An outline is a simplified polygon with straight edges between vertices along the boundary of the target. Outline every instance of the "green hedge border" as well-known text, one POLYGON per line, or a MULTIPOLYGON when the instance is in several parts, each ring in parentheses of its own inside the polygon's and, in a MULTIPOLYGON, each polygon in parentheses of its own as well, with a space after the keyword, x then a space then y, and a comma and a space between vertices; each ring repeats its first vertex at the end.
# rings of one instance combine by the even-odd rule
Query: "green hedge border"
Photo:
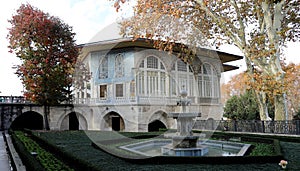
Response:
POLYGON ((60 158, 47 150, 34 140, 31 131, 19 131, 17 132, 12 132, 11 134, 13 138, 13 142, 17 142, 16 146, 20 147, 19 150, 20 148, 19 154, 24 157, 20 157, 24 162, 27 170, 58 170, 67 170, 72 171, 75 169, 68 167, 72 165, 66 165, 61 158, 60 158), (33 156, 29 150, 30 148, 36 152, 37 152, 37 155, 33 156))
MULTIPOLYGON (((222 132, 215 132, 212 137, 221 138, 227 139, 237 137, 241 137, 241 141, 249 141, 269 143, 273 144, 275 153, 275 155, 269 156, 239 156, 217 157, 186 157, 164 156, 159 156, 150 158, 140 159, 132 159, 108 153, 104 146, 100 147, 92 142, 93 147, 115 157, 119 158, 125 161, 136 164, 198 164, 202 163, 213 164, 238 164, 261 163, 275 163, 284 158, 281 152, 280 141, 274 137, 270 138, 269 136, 266 137, 261 135, 257 135, 257 136, 241 134, 222 132)), ((84 159, 76 158, 71 153, 64 151, 58 147, 48 142, 42 138, 36 135, 30 131, 27 133, 31 134, 33 139, 37 142, 44 148, 50 151, 61 158, 68 164, 70 164, 77 170, 96 170, 99 168, 96 168, 87 163, 84 159)), ((138 135, 136 136, 129 136, 132 138, 141 139, 148 138, 152 138, 154 135, 138 135)), ((291 141, 299 140, 292 138, 291 141)), ((109 141, 105 142, 104 140, 105 144, 110 142, 109 141)), ((117 140, 113 140, 114 142, 117 140)))
POLYGON ((10 132, 11 134, 12 141, 14 146, 16 150, 23 162, 26 168, 26 170, 39 171, 45 171, 45 170, 42 166, 37 160, 26 148, 22 141, 18 138, 14 132, 10 132))
POLYGON ((52 153, 67 164, 67 165, 71 165, 74 170, 79 171, 90 171, 99 170, 99 169, 85 161, 80 158, 76 158, 75 156, 68 152, 63 150, 56 146, 50 143, 46 140, 34 134, 33 131, 27 130, 28 134, 29 134, 33 137, 31 138, 43 147, 52 153))

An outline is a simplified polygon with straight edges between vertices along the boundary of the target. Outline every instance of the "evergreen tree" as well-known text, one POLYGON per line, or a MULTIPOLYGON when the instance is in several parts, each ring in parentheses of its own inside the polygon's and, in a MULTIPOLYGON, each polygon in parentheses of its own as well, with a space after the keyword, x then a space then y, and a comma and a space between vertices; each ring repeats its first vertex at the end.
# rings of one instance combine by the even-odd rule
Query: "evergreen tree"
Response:
MULTIPOLYGON (((224 110, 224 116, 230 118, 230 119, 245 120, 255 120, 259 119, 259 112, 258 105, 254 92, 250 90, 249 90, 239 96, 235 95, 230 98, 226 103, 224 110)), ((272 116, 274 116, 273 111, 271 115, 272 116)))

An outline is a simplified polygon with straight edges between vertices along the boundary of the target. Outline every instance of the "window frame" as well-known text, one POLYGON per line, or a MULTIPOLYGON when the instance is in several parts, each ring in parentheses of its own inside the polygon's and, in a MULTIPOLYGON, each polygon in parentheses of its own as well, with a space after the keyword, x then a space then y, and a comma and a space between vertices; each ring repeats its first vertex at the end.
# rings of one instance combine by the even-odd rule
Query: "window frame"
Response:
POLYGON ((116 98, 120 98, 124 97, 125 93, 124 92, 124 84, 122 83, 119 83, 115 84, 115 96, 116 98))
POLYGON ((106 55, 104 56, 103 57, 100 62, 98 72, 98 78, 101 79, 107 79, 108 77, 108 56, 106 55))
POLYGON ((124 77, 124 55, 122 53, 118 53, 115 57, 115 62, 114 60, 115 64, 114 62, 115 65, 113 66, 115 66, 115 70, 114 74, 116 78, 124 77))

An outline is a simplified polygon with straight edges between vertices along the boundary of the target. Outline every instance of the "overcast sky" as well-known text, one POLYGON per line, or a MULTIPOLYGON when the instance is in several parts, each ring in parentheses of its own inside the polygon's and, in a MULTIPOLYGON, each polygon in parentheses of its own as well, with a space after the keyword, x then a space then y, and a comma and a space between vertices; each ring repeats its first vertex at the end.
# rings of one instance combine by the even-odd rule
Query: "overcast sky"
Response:
MULTIPOLYGON (((124 10, 120 13, 116 13, 112 3, 107 0, 53 0, 49 1, 41 0, 11 0, 5 1, 5 5, 0 6, 0 62, 0 95, 22 95, 22 85, 20 80, 14 73, 13 66, 21 63, 13 54, 8 53, 8 42, 6 38, 10 24, 7 22, 21 5, 23 3, 27 3, 27 2, 43 11, 48 13, 53 16, 59 17, 61 19, 67 24, 73 27, 73 30, 76 34, 76 43, 79 44, 90 42, 94 37, 107 28, 111 28, 111 24, 119 20, 121 15, 128 12, 129 7, 123 6, 124 10)), ((300 62, 300 57, 295 50, 300 48, 300 43, 288 46, 289 48, 286 54, 289 61, 300 62)), ((240 61, 233 64, 241 66, 241 70, 227 73, 225 78, 229 79, 230 76, 244 69, 244 61, 240 61)), ((231 47, 225 46, 220 50, 237 53, 237 50, 231 47)), ((112 37, 116 37, 116 30, 109 30, 113 35, 104 38, 112 37)), ((109 34, 105 33, 105 37, 109 34)))
MULTIPOLYGON (((76 34, 76 43, 80 44, 89 42, 96 34, 104 28, 108 26, 115 21, 120 19, 121 13, 125 13, 126 9, 125 5, 123 12, 117 14, 113 7, 113 3, 106 0, 53 0, 49 1, 41 0, 8 0, 5 4, 0 6, 0 17, 1 15, 0 24, 0 72, 0 91, 1 91, 0 95, 22 95, 22 85, 20 79, 14 74, 14 70, 11 68, 15 65, 20 64, 19 59, 12 54, 8 53, 8 42, 6 38, 8 32, 7 28, 11 27, 8 21, 16 12, 22 3, 26 4, 27 2, 33 6, 38 8, 43 11, 48 13, 61 19, 67 24, 73 27, 73 30, 76 34)), ((117 34, 116 33, 112 31, 113 34, 117 34)))

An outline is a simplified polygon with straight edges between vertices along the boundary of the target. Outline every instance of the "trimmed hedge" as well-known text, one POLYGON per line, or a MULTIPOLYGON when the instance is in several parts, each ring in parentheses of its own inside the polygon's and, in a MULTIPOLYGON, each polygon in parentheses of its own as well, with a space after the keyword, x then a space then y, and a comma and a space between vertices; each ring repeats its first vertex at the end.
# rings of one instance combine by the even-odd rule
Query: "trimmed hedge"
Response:
POLYGON ((42 170, 40 171, 46 170, 50 171, 57 170, 63 170, 70 171, 74 170, 72 169, 59 160, 52 154, 48 152, 33 140, 31 138, 29 134, 19 131, 15 131, 12 135, 13 140, 15 143, 16 148, 21 157, 24 162, 27 169, 30 170, 42 170), (32 153, 37 153, 33 155, 32 153))
MULTIPOLYGON (((98 132, 89 131, 89 133, 81 131, 53 131, 49 132, 32 132, 37 136, 43 139, 57 148, 61 151, 65 151, 64 156, 67 152, 72 157, 86 162, 89 166, 95 170, 132 170, 164 170, 168 171, 193 170, 201 170, 205 171, 216 170, 236 170, 240 171, 259 170, 275 170, 280 169, 278 163, 282 158, 269 158, 270 161, 265 162, 265 156, 259 156, 247 157, 256 161, 252 164, 248 159, 243 159, 245 163, 237 161, 237 163, 231 163, 230 159, 224 157, 212 159, 208 157, 201 157, 207 159, 202 159, 202 163, 188 164, 190 159, 193 160, 192 157, 186 159, 186 163, 181 164, 171 158, 166 159, 167 162, 162 161, 162 158, 148 158, 148 162, 143 162, 147 160, 128 160, 113 156, 105 151, 97 150, 91 146, 91 141, 86 134, 98 134, 98 132)), ((100 139, 97 136, 97 141, 105 141, 115 137, 108 132, 101 132, 100 139)), ((286 159, 290 161, 288 167, 294 168, 295 171, 300 169, 299 165, 292 164, 297 160, 299 155, 295 152, 294 162, 289 158, 286 159)), ((119 134, 133 138, 134 136, 141 135, 145 135, 148 133, 133 133, 119 132, 119 134)), ((117 139, 115 139, 115 143, 110 145, 110 147, 117 146, 117 139)), ((295 150, 299 149, 296 143, 295 150)), ((286 150, 284 154, 288 154, 286 150)), ((139 140, 133 140, 134 141, 141 141, 139 140)))
POLYGON ((13 144, 15 148, 23 162, 26 167, 27 170, 34 170, 43 171, 45 170, 42 166, 33 155, 31 155, 29 151, 28 151, 23 143, 17 136, 13 131, 11 135, 11 136, 13 144))
POLYGON ((75 156, 71 153, 58 147, 54 144, 43 138, 37 135, 39 133, 32 131, 27 132, 31 134, 33 139, 46 149, 57 156, 59 156, 59 158, 69 165, 73 165, 71 166, 77 171, 83 171, 81 170, 90 171, 97 170, 97 168, 95 166, 91 165, 80 157, 77 157, 75 156))

